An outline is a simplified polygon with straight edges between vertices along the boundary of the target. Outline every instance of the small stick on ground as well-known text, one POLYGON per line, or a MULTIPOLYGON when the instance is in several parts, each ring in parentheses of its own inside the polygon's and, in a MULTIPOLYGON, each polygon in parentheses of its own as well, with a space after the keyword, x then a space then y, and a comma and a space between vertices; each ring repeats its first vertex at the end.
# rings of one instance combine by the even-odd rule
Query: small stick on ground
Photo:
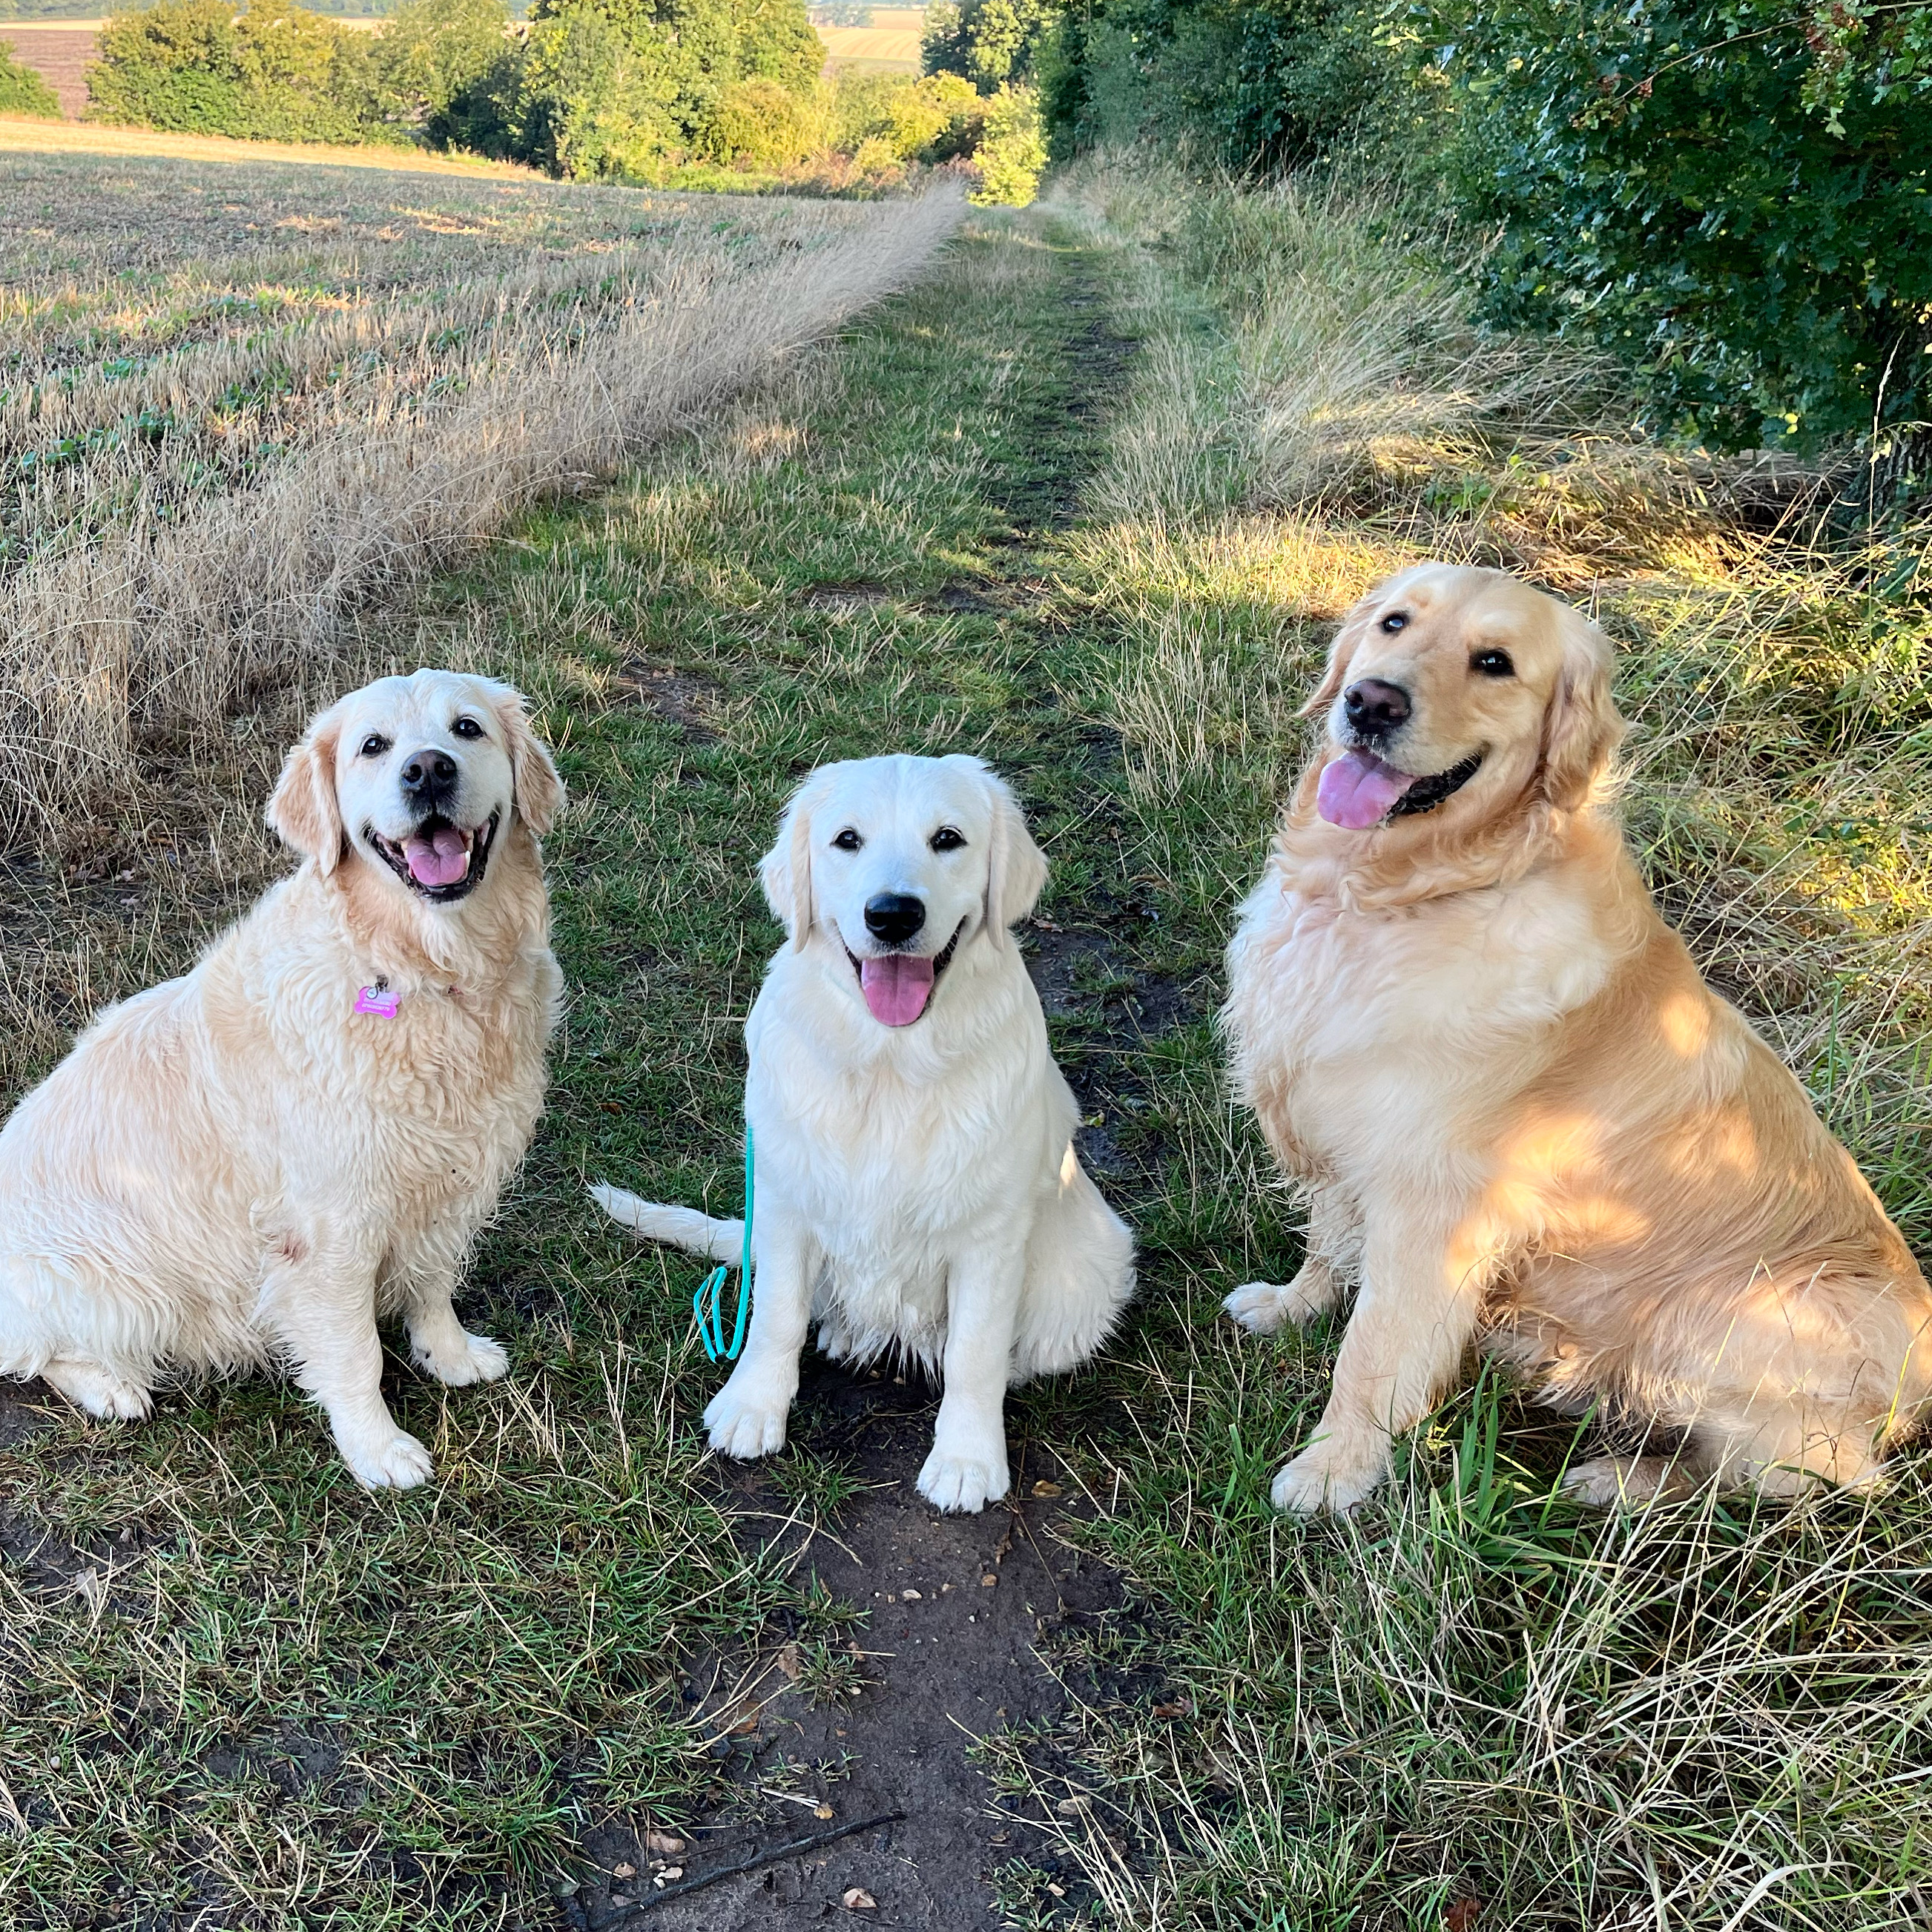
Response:
POLYGON ((620 1918, 607 1923, 622 1923, 644 1915, 669 1900, 706 1888, 728 1878, 775 1864, 791 1856, 802 1854, 879 1826, 904 1821, 907 1814, 896 1810, 847 1822, 782 1844, 703 1876, 667 1888, 649 1900, 629 1908, 620 1918))

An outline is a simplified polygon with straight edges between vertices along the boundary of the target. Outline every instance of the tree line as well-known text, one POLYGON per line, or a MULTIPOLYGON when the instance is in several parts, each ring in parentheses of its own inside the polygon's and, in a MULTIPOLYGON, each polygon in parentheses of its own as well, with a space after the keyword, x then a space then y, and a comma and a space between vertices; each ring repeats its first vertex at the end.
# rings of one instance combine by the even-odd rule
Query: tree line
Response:
POLYGON ((1243 176, 1316 165, 1370 168, 1452 209, 1486 244, 1480 274, 1487 317, 1588 337, 1632 370, 1653 427, 1717 447, 1817 448, 1858 438, 1894 483, 1922 467, 1932 406, 1932 5, 1925 0, 956 0, 928 14, 928 54, 982 80, 1037 84, 1053 152, 1148 140, 1243 176))

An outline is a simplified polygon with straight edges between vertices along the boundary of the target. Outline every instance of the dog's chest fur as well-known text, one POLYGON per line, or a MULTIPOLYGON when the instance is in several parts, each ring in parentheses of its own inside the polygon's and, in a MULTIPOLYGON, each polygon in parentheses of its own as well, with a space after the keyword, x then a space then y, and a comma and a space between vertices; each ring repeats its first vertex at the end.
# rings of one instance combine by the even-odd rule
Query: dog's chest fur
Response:
POLYGON ((1334 897, 1304 896, 1277 859, 1245 904, 1228 953, 1229 993, 1226 1010, 1237 1082, 1285 1159, 1310 1176, 1354 1166, 1370 1149, 1450 1125, 1435 1096, 1468 1093, 1471 1077, 1506 1040, 1520 1048, 1600 989, 1611 964, 1583 904, 1538 877, 1408 906, 1362 910, 1344 907, 1334 897))
POLYGON ((834 1356, 869 1359, 896 1347, 932 1365, 944 1352, 949 1270, 964 1252, 990 1239, 1026 1236, 1055 1136, 1062 1154, 1076 1123, 1071 1098, 1053 1066, 1036 998, 1016 965, 1016 986, 991 989, 973 1051, 946 1052, 935 1035, 896 1043, 894 1058, 827 1051, 837 1022, 775 975, 747 1035, 752 1056, 746 1103, 759 1149, 761 1205, 778 1200, 805 1225, 819 1260, 814 1304, 821 1346, 834 1356))

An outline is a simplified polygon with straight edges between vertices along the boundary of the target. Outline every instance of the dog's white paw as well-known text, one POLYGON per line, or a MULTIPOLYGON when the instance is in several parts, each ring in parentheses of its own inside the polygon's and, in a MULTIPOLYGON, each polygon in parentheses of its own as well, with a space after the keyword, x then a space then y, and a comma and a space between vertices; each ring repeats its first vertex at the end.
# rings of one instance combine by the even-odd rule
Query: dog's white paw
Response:
POLYGON ((1006 1494, 1010 1480, 1004 1450, 995 1456, 985 1453, 958 1454, 946 1452, 935 1446, 916 1480, 918 1491, 943 1513, 975 1513, 1006 1494))
POLYGON ((1337 1297, 1332 1276, 1324 1262, 1312 1262, 1305 1265, 1292 1282, 1284 1286, 1258 1281, 1242 1285, 1225 1298, 1223 1306, 1233 1319, 1251 1333, 1274 1334, 1286 1326, 1299 1326, 1332 1310, 1337 1297))
POLYGON ((785 1445, 789 1396, 752 1384, 740 1387, 740 1377, 736 1373, 706 1408, 704 1417, 712 1450, 739 1460, 752 1460, 778 1451, 785 1445))
POLYGON ((399 1429, 386 1439, 379 1438, 353 1444, 340 1444, 344 1459, 358 1481, 368 1489, 409 1489, 428 1481, 435 1473, 430 1452, 416 1438, 399 1429))
POLYGON ((454 1348, 442 1344, 432 1346, 418 1342, 414 1352, 418 1364, 430 1376, 449 1387, 460 1387, 500 1379, 507 1373, 510 1363, 506 1349, 493 1339, 460 1330, 460 1340, 454 1348))
POLYGON ((146 1419, 152 1412, 152 1392, 132 1384, 99 1364, 69 1360, 48 1363, 42 1370, 43 1378, 83 1412, 99 1420, 134 1420, 146 1419))
POLYGON ((1388 1471, 1386 1448, 1346 1438, 1318 1441, 1288 1462, 1276 1474, 1270 1492, 1274 1508, 1286 1514, 1307 1516, 1324 1511, 1340 1515, 1352 1510, 1366 1500, 1381 1484, 1388 1471))

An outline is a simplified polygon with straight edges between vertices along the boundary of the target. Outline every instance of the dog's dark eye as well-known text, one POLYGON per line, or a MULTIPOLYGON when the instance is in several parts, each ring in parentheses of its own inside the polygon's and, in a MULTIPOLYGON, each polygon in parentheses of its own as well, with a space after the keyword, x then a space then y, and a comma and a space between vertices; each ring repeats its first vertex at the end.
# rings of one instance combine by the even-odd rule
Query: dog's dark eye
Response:
POLYGON ((1407 614, 1395 612, 1388 614, 1382 620, 1379 628, 1384 632, 1392 634, 1400 632, 1406 627, 1409 621, 1407 614))
POLYGON ((1488 650, 1475 653, 1471 658, 1471 670, 1484 676, 1498 679, 1513 676, 1515 674, 1513 661, 1506 652, 1498 650, 1488 650))
POLYGON ((938 853, 950 852, 963 848, 967 842, 963 836, 956 828, 946 826, 940 828, 933 834, 929 842, 931 849, 938 853))
POLYGON ((855 829, 848 827, 838 832, 831 842, 833 847, 842 850, 854 852, 861 849, 863 841, 855 829))
POLYGON ((365 738, 360 748, 361 755, 367 757, 378 757, 386 752, 391 747, 391 740, 378 734, 372 734, 365 738))
POLYGON ((453 733, 460 737, 472 740, 481 737, 483 734, 482 727, 476 720, 466 716, 457 718, 452 728, 453 733))

